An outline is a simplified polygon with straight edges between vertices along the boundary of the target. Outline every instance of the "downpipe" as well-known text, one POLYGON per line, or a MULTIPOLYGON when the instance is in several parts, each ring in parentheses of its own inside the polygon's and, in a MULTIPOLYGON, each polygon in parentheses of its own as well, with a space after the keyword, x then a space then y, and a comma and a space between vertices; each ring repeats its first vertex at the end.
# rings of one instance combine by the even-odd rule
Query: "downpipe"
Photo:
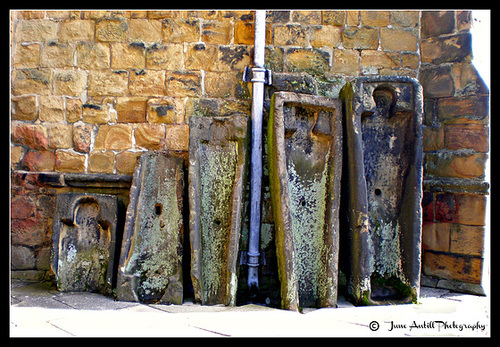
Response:
POLYGON ((262 122, 264 87, 264 83, 266 83, 266 71, 264 67, 265 45, 265 30, 266 10, 255 10, 254 58, 254 66, 251 68, 252 76, 251 80, 252 84, 251 133, 251 144, 250 201, 250 220, 249 243, 247 256, 248 274, 247 284, 250 291, 259 289, 258 271, 260 254, 259 249, 260 238, 261 204, 262 162, 262 122))

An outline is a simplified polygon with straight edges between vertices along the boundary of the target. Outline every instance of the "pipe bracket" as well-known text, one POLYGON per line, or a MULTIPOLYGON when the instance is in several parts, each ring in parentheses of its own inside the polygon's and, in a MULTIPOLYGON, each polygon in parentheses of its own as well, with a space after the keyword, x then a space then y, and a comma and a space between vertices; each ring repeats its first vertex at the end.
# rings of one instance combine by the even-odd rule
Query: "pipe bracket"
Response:
POLYGON ((259 82, 264 83, 268 85, 272 84, 272 70, 256 67, 250 67, 246 66, 244 70, 243 77, 243 81, 248 82, 259 82))

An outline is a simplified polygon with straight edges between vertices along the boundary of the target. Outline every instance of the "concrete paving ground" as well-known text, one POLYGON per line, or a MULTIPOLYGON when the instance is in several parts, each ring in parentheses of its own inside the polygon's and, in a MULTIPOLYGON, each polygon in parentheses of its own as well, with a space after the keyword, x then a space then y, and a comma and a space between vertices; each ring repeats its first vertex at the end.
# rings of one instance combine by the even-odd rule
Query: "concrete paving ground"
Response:
POLYGON ((115 301, 113 298, 91 293, 62 293, 51 289, 49 283, 27 283, 15 281, 11 283, 10 337, 69 337, 73 336, 90 337, 338 337, 456 336, 490 337, 490 299, 486 297, 453 293, 447 290, 422 287, 419 303, 408 305, 368 307, 356 307, 339 297, 339 308, 307 309, 300 313, 254 305, 234 307, 218 306, 202 306, 188 301, 182 305, 147 305, 136 303, 115 301))

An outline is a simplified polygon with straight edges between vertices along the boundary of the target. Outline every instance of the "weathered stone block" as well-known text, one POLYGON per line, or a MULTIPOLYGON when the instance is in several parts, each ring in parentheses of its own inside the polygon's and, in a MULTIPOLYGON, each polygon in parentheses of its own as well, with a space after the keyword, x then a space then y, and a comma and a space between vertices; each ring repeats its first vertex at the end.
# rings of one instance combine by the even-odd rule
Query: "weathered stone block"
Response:
POLYGON ((13 64, 15 68, 38 68, 40 61, 40 44, 17 44, 15 50, 14 60, 13 64))
POLYGON ((50 151, 28 151, 24 156, 21 163, 22 167, 30 171, 37 171, 42 172, 53 171, 55 167, 55 156, 54 152, 50 151))
POLYGON ((96 136, 94 145, 94 149, 105 150, 122 150, 131 148, 131 142, 132 130, 130 125, 124 124, 117 124, 113 125, 101 125, 96 136))
POLYGON ((56 150, 55 170, 61 172, 74 172, 81 173, 85 172, 85 165, 86 159, 85 155, 64 150, 56 150))
POLYGON ((48 149, 48 140, 47 131, 45 127, 41 125, 35 124, 27 124, 19 122, 19 123, 16 122, 12 124, 12 142, 27 146, 34 149, 48 149))
POLYGON ((148 69, 171 70, 175 71, 184 69, 184 50, 182 44, 169 44, 165 45, 159 44, 154 44, 146 49, 146 66, 148 69))
POLYGON ((90 20, 72 20, 68 21, 63 21, 60 25, 58 33, 58 40, 62 42, 73 41, 93 41, 94 39, 95 26, 94 21, 90 20))
POLYGON ((243 194, 246 178, 248 142, 248 118, 240 115, 234 115, 230 117, 190 117, 189 164, 190 239, 191 243, 191 276, 196 301, 206 305, 222 304, 234 306, 236 302, 238 249, 243 217, 243 194))
POLYGON ((111 44, 111 69, 145 69, 145 45, 141 42, 137 43, 115 43, 111 44))
POLYGON ((215 21, 213 22, 203 22, 202 27, 202 33, 201 37, 203 42, 211 44, 219 44, 226 45, 231 43, 232 26, 230 21, 215 21))
POLYGON ((421 40, 421 54, 423 63, 430 63, 437 64, 467 61, 471 60, 472 49, 471 42, 471 34, 468 32, 454 35, 434 38, 430 38, 421 40))
POLYGON ((474 256, 483 256, 484 246, 484 235, 485 231, 483 226, 473 226, 467 225, 455 224, 451 229, 450 248, 450 252, 455 253, 474 256))
POLYGON ((115 154, 111 151, 93 151, 89 153, 88 166, 88 173, 113 173, 114 169, 114 160, 115 154))
POLYGON ((165 129, 164 125, 158 124, 138 124, 134 132, 135 142, 136 140, 136 146, 150 149, 154 150, 158 150, 163 148, 165 144, 165 129))
POLYGON ((488 136, 488 127, 482 124, 463 124, 451 125, 444 125, 444 146, 448 149, 455 150, 464 148, 467 149, 471 149, 477 152, 487 153, 489 149, 488 136))
POLYGON ((424 96, 430 98, 440 98, 444 97, 453 96, 455 91, 454 87, 454 83, 453 79, 451 75, 451 71, 449 66, 425 66, 421 72, 421 81, 423 88, 424 92, 424 96))
POLYGON ((427 175, 433 177, 447 177, 470 178, 484 178, 485 163, 487 158, 487 154, 481 153, 442 152, 440 153, 427 153, 425 159, 425 167, 427 175))
POLYGON ((171 124, 175 123, 176 119, 176 105, 175 100, 168 98, 160 98, 156 99, 148 99, 147 106, 147 119, 149 123, 162 123, 171 124))
POLYGON ((109 195, 65 193, 57 195, 56 208, 53 221, 52 252, 52 261, 51 266, 56 276, 57 289, 61 291, 86 291, 97 292, 110 295, 115 284, 114 280, 116 248, 121 236, 118 232, 121 223, 118 197, 109 195))
POLYGON ((73 148, 73 142, 72 125, 69 124, 53 123, 48 125, 47 130, 49 143, 49 147, 54 149, 63 148, 73 148))
POLYGON ((205 92, 208 97, 213 98, 222 98, 226 99, 232 97, 234 88, 238 80, 235 72, 207 72, 205 75, 205 92))
POLYGON ((338 26, 343 26, 346 22, 346 11, 336 10, 324 10, 326 11, 321 11, 322 13, 323 20, 322 24, 338 26))
POLYGON ((18 42, 27 42, 40 41, 44 42, 57 39, 57 24, 55 21, 40 19, 35 19, 33 20, 21 20, 18 24, 16 28, 15 39, 18 42))
POLYGON ((468 123, 472 121, 478 121, 484 123, 488 121, 488 115, 489 95, 478 95, 480 96, 458 97, 440 98, 437 103, 436 108, 438 120, 444 123, 468 123))
POLYGON ((90 149, 91 141, 92 129, 92 125, 81 122, 73 124, 73 139, 74 149, 79 152, 88 153, 90 149))
POLYGON ((35 268, 35 255, 32 249, 27 247, 21 246, 12 246, 11 249, 11 270, 26 270, 35 268))
POLYGON ((66 121, 70 123, 73 123, 80 120, 82 117, 82 101, 79 99, 74 99, 66 98, 66 121))
POLYGON ((130 41, 135 42, 161 42, 162 38, 162 22, 158 21, 143 19, 131 19, 129 22, 129 37, 130 41))
POLYGON ((242 22, 238 22, 234 24, 234 44, 252 45, 254 42, 254 28, 253 23, 242 22))
POLYGON ((426 38, 427 37, 439 36, 439 35, 452 33, 455 28, 455 11, 422 11, 421 19, 422 33, 422 37, 426 38))
POLYGON ((60 96, 40 96, 39 101, 39 119, 46 122, 59 122, 64 120, 64 99, 60 96))
POLYGON ((128 205, 118 273, 117 299, 127 301, 138 301, 146 303, 182 304, 183 298, 182 256, 183 234, 183 190, 184 186, 183 159, 169 156, 160 152, 149 152, 142 155, 136 167, 130 192, 130 201, 128 205))
POLYGON ((187 151, 189 145, 190 127, 186 124, 181 124, 177 125, 166 125, 165 133, 165 146, 168 150, 183 151, 187 151))
POLYGON ((414 301, 418 298, 420 287, 422 208, 422 184, 423 166, 422 133, 423 103, 422 88, 416 80, 408 77, 386 76, 380 77, 362 77, 357 79, 353 87, 347 83, 341 92, 344 110, 345 157, 344 164, 346 169, 343 176, 341 223, 344 227, 340 237, 345 246, 341 250, 341 267, 347 278, 349 295, 357 305, 377 305, 391 303, 406 303, 414 301))
POLYGON ((128 77, 129 73, 124 70, 90 70, 88 77, 88 96, 117 96, 126 95, 128 91, 128 77))
POLYGON ((96 21, 96 40, 103 42, 120 42, 127 41, 128 31, 128 24, 126 20, 122 18, 104 18, 96 21))
POLYGON ((379 33, 378 29, 373 28, 357 27, 346 27, 342 34, 342 41, 345 48, 354 49, 377 49, 378 45, 379 37, 379 33))
POLYGON ((12 111, 12 118, 15 119, 21 120, 34 121, 38 114, 36 96, 23 96, 21 97, 14 97, 11 99, 13 104, 12 111))
POLYGON ((105 43, 83 42, 79 42, 77 46, 77 66, 83 69, 109 69, 111 60, 110 49, 109 44, 105 43))
POLYGON ((138 70, 130 72, 129 89, 131 95, 138 96, 163 96, 165 93, 165 72, 161 70, 138 70))
POLYGON ((311 46, 316 47, 336 47, 340 44, 341 40, 342 27, 338 26, 333 26, 320 25, 316 26, 311 26, 311 46))
POLYGON ((423 274, 431 276, 435 276, 440 278, 457 280, 470 283, 481 283, 482 263, 482 259, 478 257, 465 256, 439 253, 425 252, 422 260, 423 274))
POLYGON ((243 71, 244 67, 250 65, 250 59, 251 61, 250 53, 247 47, 238 45, 234 45, 230 46, 219 46, 219 56, 218 54, 219 67, 218 71, 243 71))
POLYGON ((200 38, 200 34, 199 19, 167 19, 163 21, 163 28, 162 33, 164 42, 169 43, 199 42, 200 38))
POLYGON ((12 93, 15 95, 30 94, 47 95, 51 93, 52 74, 50 69, 18 69, 13 71, 12 78, 12 93))
POLYGON ((338 247, 339 237, 338 215, 340 203, 340 181, 342 162, 342 145, 341 106, 338 100, 327 98, 287 92, 278 92, 273 95, 268 131, 268 149, 272 207, 276 231, 276 248, 281 286, 281 306, 286 309, 297 310, 301 307, 336 307, 338 279, 338 247))
POLYGON ((360 11, 360 13, 361 25, 365 26, 369 26, 384 27, 388 25, 390 21, 389 20, 390 11, 368 11, 364 10, 366 11, 360 11))
POLYGON ((274 45, 284 45, 303 46, 307 47, 308 43, 309 30, 307 26, 298 24, 289 24, 285 25, 274 25, 274 45))
POLYGON ((59 95, 65 95, 78 97, 86 90, 87 86, 87 72, 80 70, 55 70, 54 75, 54 94, 59 95))
MULTIPOLYGON (((123 123, 140 123, 145 122, 146 118, 146 111, 147 99, 143 97, 117 97, 116 110, 118 115, 117 118, 118 122, 123 123)), ((134 72, 131 73, 134 74, 134 72)))
POLYGON ((414 29, 398 28, 380 28, 380 43, 383 51, 417 51, 418 31, 414 29))
POLYGON ((289 48, 286 53, 285 65, 289 72, 306 72, 313 75, 321 75, 328 71, 331 57, 329 52, 323 50, 315 49, 289 48))
POLYGON ((197 97, 201 96, 202 88, 202 82, 201 73, 196 71, 178 71, 174 72, 166 72, 166 85, 167 95, 170 96, 186 97, 187 96, 193 97, 197 97))
POLYGON ((145 152, 142 152, 122 151, 116 155, 116 168, 117 174, 122 174, 133 175, 134 171, 138 157, 145 152))
POLYGON ((218 49, 217 45, 208 44, 202 43, 198 43, 194 44, 189 44, 187 49, 185 61, 185 68, 189 70, 198 70, 213 71, 217 71, 217 65, 218 49))
POLYGON ((70 44, 62 43, 50 42, 49 44, 43 47, 41 54, 41 67, 53 67, 57 68, 66 67, 73 67, 73 61, 74 49, 70 44))
POLYGON ((339 73, 347 75, 354 76, 358 75, 359 71, 359 64, 360 56, 358 51, 354 49, 348 49, 344 50, 335 50, 334 52, 333 61, 332 72, 339 73))
POLYGON ((81 114, 82 112, 82 119, 85 123, 98 124, 107 124, 110 120, 108 112, 104 105, 89 103, 81 105, 82 109, 81 114))

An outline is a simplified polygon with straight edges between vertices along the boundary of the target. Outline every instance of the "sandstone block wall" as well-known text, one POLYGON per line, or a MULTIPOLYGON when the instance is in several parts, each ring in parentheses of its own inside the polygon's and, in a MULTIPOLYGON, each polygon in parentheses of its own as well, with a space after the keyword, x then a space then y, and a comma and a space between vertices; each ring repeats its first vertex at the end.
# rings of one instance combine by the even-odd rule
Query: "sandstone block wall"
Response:
MULTIPOLYGON (((243 68, 252 63, 254 11, 85 11, 41 11, 11 11, 11 110, 12 228, 13 270, 33 271, 39 279, 47 272, 54 196, 60 191, 73 189, 63 185, 47 185, 36 173, 74 174, 132 175, 137 156, 149 150, 165 149, 187 154, 189 142, 188 118, 241 113, 250 115, 251 85, 242 81, 243 68)), ((334 97, 347 80, 363 75, 404 75, 418 78, 423 85, 425 102, 424 153, 424 246, 423 263, 424 275, 479 284, 482 264, 485 195, 484 172, 488 149, 488 91, 471 62, 470 11, 371 11, 317 10, 312 11, 267 11, 266 30, 266 67, 273 71, 273 85, 266 87, 266 103, 274 91, 285 90, 334 97)), ((274 230, 265 162, 261 245, 269 259, 263 273, 272 273, 274 230)), ((118 192, 126 203, 127 188, 122 186, 118 192)), ((244 233, 241 248, 247 247, 244 233)))

